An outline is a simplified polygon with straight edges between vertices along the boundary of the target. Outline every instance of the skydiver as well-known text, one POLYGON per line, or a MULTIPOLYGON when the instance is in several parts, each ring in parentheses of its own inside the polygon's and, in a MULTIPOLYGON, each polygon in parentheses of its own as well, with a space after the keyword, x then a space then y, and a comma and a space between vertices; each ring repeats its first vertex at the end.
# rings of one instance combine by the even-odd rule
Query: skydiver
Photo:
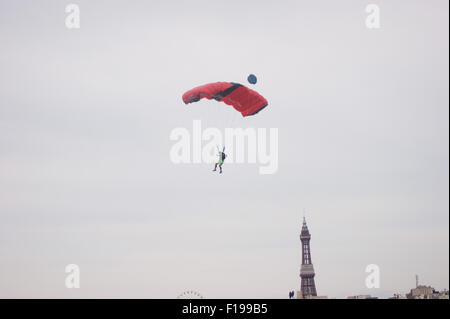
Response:
POLYGON ((222 166, 225 159, 227 155, 224 152, 225 148, 224 146, 222 152, 220 151, 218 145, 217 147, 219 159, 217 163, 215 163, 215 167, 214 167, 213 171, 215 171, 217 170, 217 166, 219 166, 220 170, 219 172, 221 175, 222 171, 222 166))

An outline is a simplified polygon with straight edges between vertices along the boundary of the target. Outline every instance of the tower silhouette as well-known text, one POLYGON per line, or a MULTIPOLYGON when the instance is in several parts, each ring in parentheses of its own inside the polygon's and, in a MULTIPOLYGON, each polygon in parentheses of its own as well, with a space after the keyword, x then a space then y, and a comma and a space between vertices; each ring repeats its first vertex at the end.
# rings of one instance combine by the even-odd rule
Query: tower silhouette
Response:
POLYGON ((313 266, 311 259, 310 242, 311 236, 307 226, 305 216, 303 222, 300 238, 302 245, 302 263, 300 272, 301 282, 301 290, 302 298, 306 298, 308 296, 317 296, 317 293, 314 280, 315 274, 313 266))

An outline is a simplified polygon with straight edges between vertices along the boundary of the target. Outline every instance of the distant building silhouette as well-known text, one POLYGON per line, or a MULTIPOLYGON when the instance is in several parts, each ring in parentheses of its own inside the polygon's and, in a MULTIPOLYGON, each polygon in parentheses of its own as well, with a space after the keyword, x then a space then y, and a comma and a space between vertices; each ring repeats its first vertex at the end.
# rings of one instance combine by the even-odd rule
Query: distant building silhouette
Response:
POLYGON ((407 299, 449 299, 449 291, 447 290, 440 292, 436 290, 432 287, 430 286, 418 285, 415 289, 411 289, 410 293, 407 293, 406 296, 407 299))
POLYGON ((374 297, 370 295, 357 295, 355 296, 348 296, 347 299, 378 299, 378 297, 374 297))

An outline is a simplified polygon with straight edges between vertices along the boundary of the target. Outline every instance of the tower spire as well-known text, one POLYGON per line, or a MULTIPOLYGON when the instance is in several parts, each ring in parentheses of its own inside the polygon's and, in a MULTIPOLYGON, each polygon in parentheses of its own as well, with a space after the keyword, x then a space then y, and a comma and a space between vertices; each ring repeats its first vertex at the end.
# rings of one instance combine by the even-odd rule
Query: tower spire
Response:
POLYGON ((303 223, 301 231, 300 238, 302 245, 302 263, 300 272, 301 282, 301 290, 302 298, 306 298, 308 296, 317 296, 317 293, 314 280, 315 274, 314 269, 311 258, 310 243, 311 236, 308 229, 305 216, 303 218, 303 223))

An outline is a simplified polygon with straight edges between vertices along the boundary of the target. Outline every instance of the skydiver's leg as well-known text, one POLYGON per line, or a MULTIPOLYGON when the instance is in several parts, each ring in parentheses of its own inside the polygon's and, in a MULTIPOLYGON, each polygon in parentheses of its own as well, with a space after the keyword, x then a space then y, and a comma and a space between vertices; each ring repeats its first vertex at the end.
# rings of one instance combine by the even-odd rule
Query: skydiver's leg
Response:
POLYGON ((222 172, 222 165, 219 165, 220 171, 219 173, 221 174, 222 172))
POLYGON ((215 166, 213 170, 214 171, 218 170, 217 169, 217 167, 218 163, 215 163, 215 166))

